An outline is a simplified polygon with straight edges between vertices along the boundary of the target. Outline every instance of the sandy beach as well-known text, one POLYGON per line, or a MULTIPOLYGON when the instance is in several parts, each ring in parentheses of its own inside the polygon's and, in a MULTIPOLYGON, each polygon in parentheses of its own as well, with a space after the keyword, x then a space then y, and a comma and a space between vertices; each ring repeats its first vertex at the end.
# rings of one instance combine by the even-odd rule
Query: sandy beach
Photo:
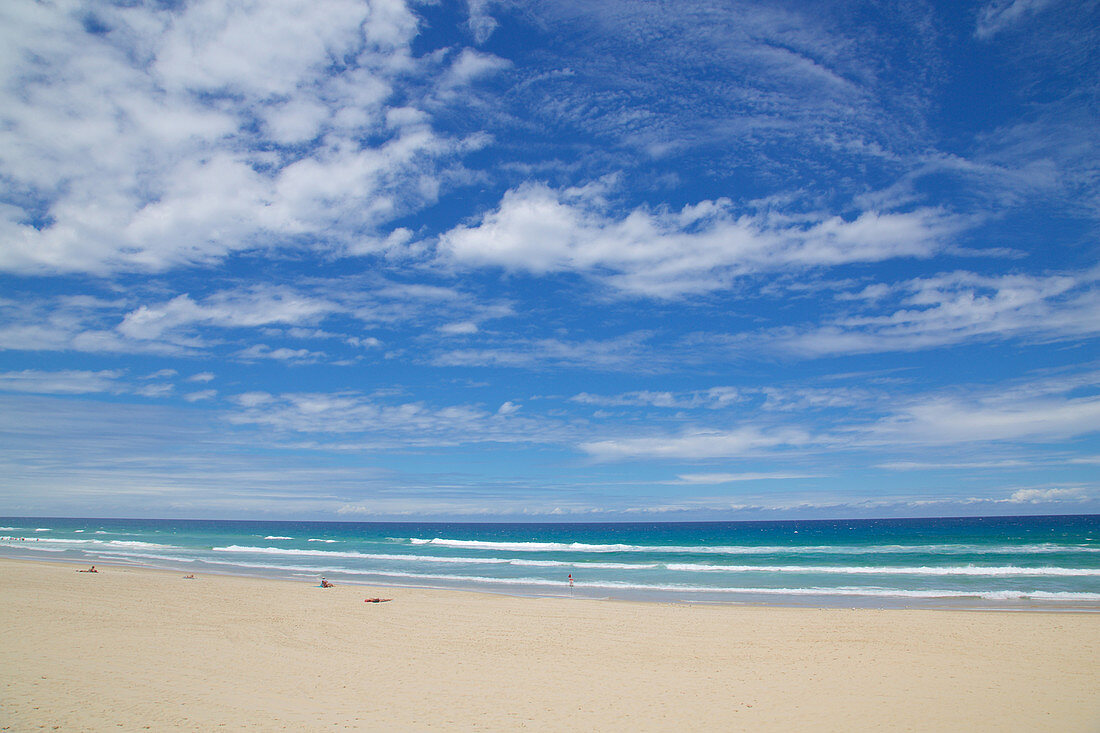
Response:
POLYGON ((322 589, 305 583, 204 575, 188 580, 179 573, 102 565, 98 574, 79 573, 73 565, 0 560, 0 727, 4 730, 209 730, 214 728, 268 730, 758 730, 1100 731, 1100 613, 815 609, 720 606, 519 598, 465 592, 346 586, 322 589), (390 603, 364 603, 375 596, 394 598, 390 603))

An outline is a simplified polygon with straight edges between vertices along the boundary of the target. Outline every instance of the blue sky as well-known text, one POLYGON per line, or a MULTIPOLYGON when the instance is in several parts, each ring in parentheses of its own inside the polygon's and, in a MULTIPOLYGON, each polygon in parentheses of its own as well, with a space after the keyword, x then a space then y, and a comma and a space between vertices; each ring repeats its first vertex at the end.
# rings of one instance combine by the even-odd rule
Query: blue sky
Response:
POLYGON ((1097 2, 656 2, 316 0, 87 3, 61 0, 3 4, 0 21, 0 514, 325 519, 668 520, 1100 512, 1100 9, 1097 2))

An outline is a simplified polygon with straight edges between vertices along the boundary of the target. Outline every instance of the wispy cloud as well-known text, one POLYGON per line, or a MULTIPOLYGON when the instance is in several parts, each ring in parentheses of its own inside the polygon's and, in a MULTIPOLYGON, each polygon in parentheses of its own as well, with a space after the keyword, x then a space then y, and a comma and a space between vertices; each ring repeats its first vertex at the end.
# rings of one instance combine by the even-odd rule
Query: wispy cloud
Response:
MULTIPOLYGON (((461 326, 472 334, 478 330, 478 324, 514 314, 509 303, 498 301, 483 302, 470 294, 454 288, 398 285, 377 279, 336 278, 316 280, 294 286, 273 283, 217 288, 217 282, 200 294, 183 293, 166 298, 158 291, 151 294, 135 293, 125 300, 108 300, 94 297, 62 298, 28 295, 22 303, 0 303, 0 349, 27 351, 69 351, 95 353, 195 355, 220 352, 254 358, 277 358, 302 351, 301 345, 256 345, 261 339, 330 340, 333 360, 353 359, 381 345, 381 339, 364 332, 382 327, 422 328, 432 332, 461 326), (339 332, 317 327, 333 320, 344 326, 339 332)), ((317 361, 325 359, 325 352, 309 348, 297 358, 317 361)))
MULTIPOLYGON (((393 402, 374 396, 349 391, 334 393, 290 393, 275 395, 261 392, 243 393, 232 398, 240 408, 225 417, 231 424, 257 426, 287 435, 342 436, 343 447, 363 451, 375 451, 379 449, 441 447, 483 443, 540 443, 561 441, 564 436, 563 426, 552 420, 536 420, 518 415, 518 407, 490 410, 477 405, 463 404, 437 406, 422 402, 393 402)), ((316 446, 322 450, 335 448, 337 444, 320 443, 316 446)))
POLYGON ((1091 434, 1100 431, 1100 397, 1028 400, 1023 402, 1003 401, 992 396, 984 399, 936 398, 916 401, 866 429, 868 439, 874 442, 936 444, 949 444, 1020 440, 1025 441, 1047 441, 1091 434))
POLYGON ((126 386, 119 381, 125 374, 119 370, 105 370, 97 371, 75 370, 49 371, 29 370, 0 373, 0 390, 44 394, 73 394, 114 393, 127 391, 126 386))
POLYGON ((773 335, 777 347, 806 356, 902 351, 942 347, 962 343, 1018 338, 1043 342, 1090 337, 1100 332, 1100 291, 1095 270, 1073 274, 984 276, 969 272, 958 272, 911 280, 893 286, 878 284, 844 296, 845 302, 864 302, 871 315, 849 315, 809 330, 786 329, 773 335), (883 313, 885 301, 895 303, 894 310, 883 313))
POLYGON ((618 460, 642 458, 665 459, 703 459, 754 456, 784 448, 810 446, 815 440, 807 431, 793 427, 766 429, 747 426, 727 431, 695 431, 666 436, 631 437, 585 442, 579 445, 580 450, 596 458, 604 460, 618 460))
POLYGON ((686 485, 703 485, 722 484, 749 481, 803 479, 819 477, 812 474, 783 472, 761 473, 695 473, 679 475, 674 483, 686 485))
POLYGON ((994 0, 981 8, 978 14, 975 30, 975 37, 984 40, 988 40, 1001 31, 1021 23, 1030 15, 1037 13, 1052 4, 1056 0, 994 0))
POLYGON ((465 348, 439 352, 432 358, 435 365, 448 367, 489 366, 533 369, 562 368, 580 368, 604 371, 643 370, 648 372, 662 370, 662 360, 647 344, 649 333, 634 333, 605 340, 568 340, 553 338, 527 340, 523 339, 510 343, 479 348, 465 348))

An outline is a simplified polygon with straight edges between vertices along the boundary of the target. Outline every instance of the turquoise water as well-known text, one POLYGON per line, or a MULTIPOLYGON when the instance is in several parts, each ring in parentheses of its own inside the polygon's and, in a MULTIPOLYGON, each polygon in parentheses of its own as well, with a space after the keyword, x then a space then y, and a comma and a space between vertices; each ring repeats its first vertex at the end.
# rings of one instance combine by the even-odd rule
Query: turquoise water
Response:
POLYGON ((126 564, 192 572, 266 576, 316 582, 322 574, 337 583, 456 588, 533 595, 662 600, 861 606, 938 605, 1100 607, 1100 515, 1084 516, 686 523, 546 524, 363 523, 25 518, 0 518, 0 556, 87 563, 126 564))

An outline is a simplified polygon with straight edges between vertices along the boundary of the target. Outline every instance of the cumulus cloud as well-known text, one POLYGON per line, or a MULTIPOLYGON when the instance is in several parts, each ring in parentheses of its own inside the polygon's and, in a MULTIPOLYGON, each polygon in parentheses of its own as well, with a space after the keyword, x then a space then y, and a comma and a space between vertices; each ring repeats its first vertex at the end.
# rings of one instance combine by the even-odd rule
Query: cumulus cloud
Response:
POLYGON ((1088 497, 1081 488, 1052 488, 1050 489, 1023 489, 1015 491, 1008 500, 1013 503, 1037 503, 1063 501, 1079 501, 1088 497))
POLYGON ((490 54, 481 53, 470 49, 464 49, 455 60, 449 68, 443 79, 443 88, 450 91, 467 85, 479 77, 497 72, 510 67, 511 63, 506 60, 490 54))
MULTIPOLYGON (((0 8, 6 52, 0 71, 0 173, 11 196, 0 210, 0 270, 26 273, 160 271, 180 265, 213 263, 233 253, 281 247, 367 252, 403 245, 409 233, 394 238, 379 229, 394 217, 435 199, 447 157, 475 142, 435 135, 426 116, 416 123, 390 126, 387 115, 395 81, 401 75, 421 76, 430 95, 434 71, 412 57, 409 46, 419 29, 416 17, 401 0, 255 3, 225 3, 209 0, 166 6, 62 1, 0 8)), ((449 84, 468 83, 495 66, 490 56, 459 53, 449 84)), ((418 100, 405 98, 399 107, 414 110, 418 100)))
POLYGON ((638 208, 620 217, 612 212, 607 202, 605 184, 556 190, 542 184, 528 184, 506 193, 496 209, 487 213, 476 223, 458 226, 439 237, 439 251, 456 266, 492 266, 537 274, 571 272, 593 277, 618 290, 638 295, 670 297, 728 287, 735 278, 780 270, 832 266, 860 262, 874 262, 903 257, 927 257, 939 251, 946 240, 964 226, 961 220, 940 209, 919 209, 908 212, 865 211, 851 219, 825 215, 810 215, 800 219, 742 212, 728 199, 707 200, 678 210, 638 208))
POLYGON ((225 291, 211 295, 201 303, 197 303, 187 294, 182 294, 160 305, 144 305, 126 314, 118 328, 119 332, 131 338, 149 340, 161 338, 168 331, 199 325, 211 325, 225 328, 238 327, 252 327, 274 323, 293 324, 313 322, 338 309, 336 305, 324 300, 303 295, 285 288, 256 287, 245 291, 225 291))

